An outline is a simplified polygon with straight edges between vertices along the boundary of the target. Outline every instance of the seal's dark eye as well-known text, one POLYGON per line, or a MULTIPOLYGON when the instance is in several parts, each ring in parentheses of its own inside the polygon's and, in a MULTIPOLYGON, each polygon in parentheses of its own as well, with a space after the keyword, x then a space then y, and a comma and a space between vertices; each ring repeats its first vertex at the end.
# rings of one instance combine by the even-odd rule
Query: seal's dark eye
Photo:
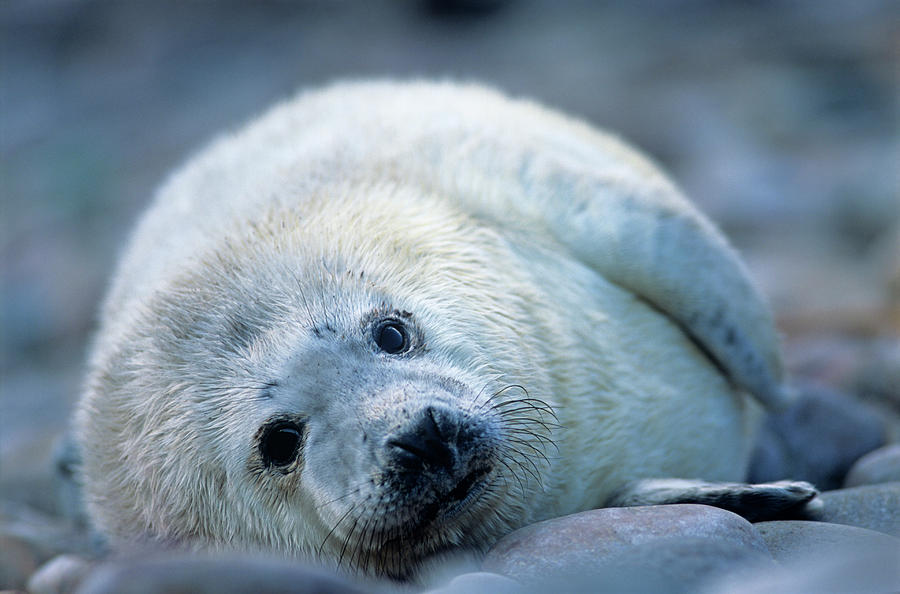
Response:
POLYGON ((400 353, 406 350, 408 346, 408 338, 406 329, 401 323, 392 320, 386 321, 376 326, 373 333, 375 342, 380 349, 390 354, 395 354, 400 353))
POLYGON ((297 457, 299 453, 301 440, 301 429, 296 423, 289 421, 279 421, 264 429, 260 442, 260 451, 263 461, 266 466, 282 467, 291 464, 297 457))

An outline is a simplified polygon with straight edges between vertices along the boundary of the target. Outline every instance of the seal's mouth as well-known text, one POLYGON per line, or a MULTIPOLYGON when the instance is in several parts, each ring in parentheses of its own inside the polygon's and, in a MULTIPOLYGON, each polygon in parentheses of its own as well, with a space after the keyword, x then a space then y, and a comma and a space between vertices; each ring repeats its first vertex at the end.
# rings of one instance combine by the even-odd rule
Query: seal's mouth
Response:
MULTIPOLYGON (((390 530, 380 547, 382 551, 395 547, 403 551, 408 555, 429 555, 450 547, 441 536, 452 522, 472 509, 473 504, 487 492, 491 484, 490 478, 493 468, 486 465, 477 467, 469 472, 451 489, 439 495, 440 491, 434 493, 435 499, 427 503, 411 514, 405 523, 390 530)), ((466 518, 463 523, 473 524, 480 515, 476 513, 470 518, 466 518)), ((396 578, 403 579, 400 574, 391 574, 396 578)), ((405 571, 411 568, 400 568, 405 571)))
POLYGON ((487 477, 491 471, 491 467, 479 467, 470 472, 446 495, 446 499, 442 503, 442 510, 436 510, 435 519, 450 520, 456 517, 483 494, 488 485, 487 477))

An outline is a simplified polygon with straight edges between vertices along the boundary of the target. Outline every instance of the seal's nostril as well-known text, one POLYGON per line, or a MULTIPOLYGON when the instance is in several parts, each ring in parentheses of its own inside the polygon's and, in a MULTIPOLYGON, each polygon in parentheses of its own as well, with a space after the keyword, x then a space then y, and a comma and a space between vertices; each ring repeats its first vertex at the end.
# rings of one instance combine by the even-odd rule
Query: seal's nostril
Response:
POLYGON ((391 448, 391 452, 394 460, 401 466, 409 470, 415 470, 424 465, 429 457, 428 453, 422 446, 422 444, 405 435, 397 439, 388 441, 387 445, 391 448))
POLYGON ((454 461, 454 444, 447 439, 436 421, 432 407, 427 407, 418 416, 408 429, 386 442, 395 462, 407 470, 418 470, 426 465, 434 469, 451 469, 454 461))

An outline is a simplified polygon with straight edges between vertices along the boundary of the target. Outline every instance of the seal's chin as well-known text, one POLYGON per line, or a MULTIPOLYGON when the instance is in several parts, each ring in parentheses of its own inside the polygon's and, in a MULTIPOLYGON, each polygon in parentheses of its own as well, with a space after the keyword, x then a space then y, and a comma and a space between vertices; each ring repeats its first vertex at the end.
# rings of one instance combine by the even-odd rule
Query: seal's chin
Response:
POLYGON ((423 564, 452 552, 457 555, 463 550, 474 550, 479 548, 479 539, 472 537, 482 533, 484 526, 492 523, 490 517, 492 510, 485 503, 485 494, 490 491, 492 469, 486 466, 477 468, 468 473, 448 492, 436 493, 431 501, 424 502, 420 499, 414 502, 405 514, 406 521, 387 530, 388 536, 383 542, 380 553, 387 554, 385 563, 379 572, 394 579, 403 581, 414 579, 423 564), (398 557, 404 560, 398 564, 393 563, 398 557))
POLYGON ((485 462, 476 466, 457 479, 425 472, 414 482, 410 476, 397 476, 386 482, 387 489, 353 504, 326 540, 337 555, 339 566, 351 572, 371 573, 401 581, 413 579, 423 564, 436 557, 461 550, 476 550, 484 542, 485 528, 494 524, 492 517, 495 512, 488 498, 496 478, 494 467, 485 462), (366 505, 366 499, 374 505, 366 505))

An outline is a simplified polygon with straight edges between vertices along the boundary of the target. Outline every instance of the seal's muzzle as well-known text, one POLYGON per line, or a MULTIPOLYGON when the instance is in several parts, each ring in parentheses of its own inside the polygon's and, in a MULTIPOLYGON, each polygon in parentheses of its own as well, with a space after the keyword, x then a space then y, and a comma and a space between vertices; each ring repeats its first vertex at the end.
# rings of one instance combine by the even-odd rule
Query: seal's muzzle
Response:
POLYGON ((492 469, 491 459, 492 453, 491 440, 487 437, 489 432, 484 423, 463 412, 442 405, 429 405, 414 413, 408 423, 386 438, 383 445, 384 464, 397 488, 411 495, 419 495, 421 503, 441 502, 440 509, 434 509, 434 513, 445 512, 470 498, 492 469))

